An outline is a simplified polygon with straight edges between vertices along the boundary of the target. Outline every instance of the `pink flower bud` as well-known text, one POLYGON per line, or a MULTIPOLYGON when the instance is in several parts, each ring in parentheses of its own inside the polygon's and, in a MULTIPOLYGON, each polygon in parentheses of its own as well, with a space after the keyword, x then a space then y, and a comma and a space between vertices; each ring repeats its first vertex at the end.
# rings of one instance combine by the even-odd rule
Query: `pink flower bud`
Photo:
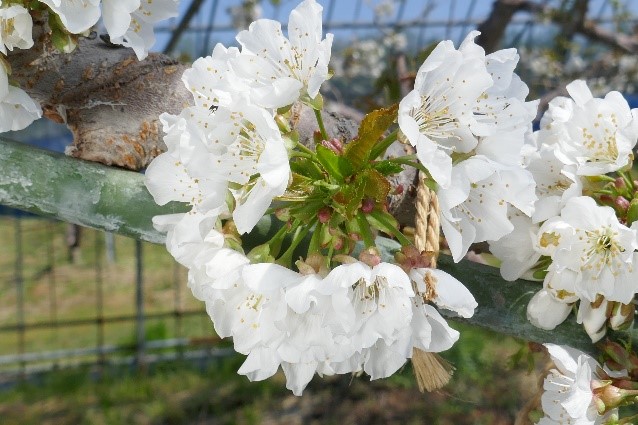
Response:
POLYGON ((331 217, 331 212, 330 208, 326 207, 321 207, 323 208, 320 208, 317 214, 319 221, 324 224, 328 222, 330 222, 329 221, 331 217))
POLYGON ((333 138, 329 140, 323 140, 321 141, 321 145, 331 150, 338 155, 342 155, 344 152, 344 147, 343 143, 340 139, 336 138, 333 138))
POLYGON ((348 235, 351 240, 357 242, 355 241, 360 241, 362 239, 360 234, 353 232, 352 232, 348 235))
POLYGON ((362 212, 367 213, 365 214, 371 213, 374 209, 375 205, 375 201, 373 199, 369 198, 364 198, 366 199, 363 199, 361 208, 362 212))
POLYGON ((630 205, 630 203, 626 198, 622 196, 617 196, 614 202, 614 203, 617 208, 621 211, 627 211, 630 205))
POLYGON ((381 258, 380 254, 376 248, 371 247, 363 251, 359 254, 359 260, 364 263, 372 267, 373 267, 381 263, 381 258))

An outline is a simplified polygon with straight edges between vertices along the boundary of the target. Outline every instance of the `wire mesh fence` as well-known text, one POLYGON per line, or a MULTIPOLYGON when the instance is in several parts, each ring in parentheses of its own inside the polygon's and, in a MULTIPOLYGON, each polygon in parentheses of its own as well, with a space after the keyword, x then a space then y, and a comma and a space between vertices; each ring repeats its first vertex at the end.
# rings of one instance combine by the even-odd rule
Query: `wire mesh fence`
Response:
POLYGON ((220 342, 214 335, 211 322, 202 306, 189 295, 184 271, 165 251, 162 247, 64 223, 21 215, 0 217, 0 238, 3 242, 0 269, 0 375, 6 381, 36 371, 81 364, 129 364, 138 367, 160 359, 200 356, 217 356, 225 350, 213 349, 220 342))

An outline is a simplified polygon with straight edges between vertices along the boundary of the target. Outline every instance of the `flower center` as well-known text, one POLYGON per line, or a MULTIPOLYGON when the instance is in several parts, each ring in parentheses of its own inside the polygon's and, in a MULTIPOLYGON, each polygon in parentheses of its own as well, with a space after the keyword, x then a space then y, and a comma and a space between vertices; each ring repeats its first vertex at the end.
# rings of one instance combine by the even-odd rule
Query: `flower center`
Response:
POLYGON ((609 121, 602 119, 604 115, 599 113, 597 118, 593 125, 593 129, 587 128, 582 128, 583 146, 590 152, 586 162, 615 162, 619 154, 616 140, 615 131, 617 127, 617 119, 615 114, 610 114, 609 121))
POLYGON ((455 135, 456 130, 460 127, 456 118, 451 115, 449 108, 446 104, 448 99, 446 95, 434 97, 427 95, 421 95, 421 107, 413 109, 412 115, 419 127, 420 132, 434 139, 446 139, 453 138, 460 139, 460 137, 455 135))
POLYGON ((626 250, 619 245, 617 240, 618 232, 614 231, 610 226, 593 231, 584 231, 588 242, 582 253, 581 259, 583 266, 583 270, 590 270, 594 272, 596 276, 600 273, 603 267, 610 267, 613 274, 617 276, 618 270, 622 265, 622 261, 617 257, 626 250))

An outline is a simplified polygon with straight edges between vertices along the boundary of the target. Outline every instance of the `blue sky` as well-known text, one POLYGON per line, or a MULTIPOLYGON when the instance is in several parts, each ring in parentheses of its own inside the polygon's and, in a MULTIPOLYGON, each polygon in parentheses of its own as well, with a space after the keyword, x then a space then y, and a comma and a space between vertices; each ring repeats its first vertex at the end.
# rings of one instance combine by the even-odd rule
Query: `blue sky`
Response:
MULTIPOLYGON (((431 24, 419 35, 426 40, 449 38, 456 42, 460 41, 475 25, 453 27, 446 24, 451 20, 456 21, 469 19, 474 22, 479 22, 484 19, 491 9, 493 0, 406 0, 402 12, 399 7, 400 1, 396 1, 397 5, 392 16, 381 22, 394 22, 399 16, 403 22, 426 18, 431 24), (424 17, 426 7, 430 12, 424 17)), ((360 25, 368 25, 366 29, 351 29, 327 28, 338 38, 346 41, 369 34, 378 34, 378 30, 371 29, 374 15, 372 10, 383 0, 334 0, 331 7, 331 0, 318 0, 324 7, 324 22, 339 24, 354 23, 360 25)), ((212 15, 214 24, 218 30, 211 34, 209 41, 232 44, 237 30, 230 28, 230 19, 227 11, 230 6, 240 4, 239 0, 205 0, 200 12, 192 21, 193 26, 201 28, 208 26, 212 15)), ((290 11, 298 4, 300 0, 282 0, 277 8, 268 0, 262 0, 263 17, 286 22, 290 11)), ((593 18, 608 17, 612 14, 611 0, 591 0, 589 16, 593 18)), ((161 25, 163 29, 167 30, 175 26, 190 4, 190 0, 181 0, 179 17, 161 25)), ((159 30, 155 50, 162 50, 169 38, 169 33, 159 30)), ((203 31, 192 33, 192 42, 204 44, 206 38, 203 31)), ((638 1, 620 0, 634 13, 638 15, 638 1)), ((526 14, 518 14, 517 19, 521 20, 526 18, 526 14)), ((549 0, 549 4, 556 4, 560 0, 549 0)), ((542 2, 546 0, 536 0, 542 2)))

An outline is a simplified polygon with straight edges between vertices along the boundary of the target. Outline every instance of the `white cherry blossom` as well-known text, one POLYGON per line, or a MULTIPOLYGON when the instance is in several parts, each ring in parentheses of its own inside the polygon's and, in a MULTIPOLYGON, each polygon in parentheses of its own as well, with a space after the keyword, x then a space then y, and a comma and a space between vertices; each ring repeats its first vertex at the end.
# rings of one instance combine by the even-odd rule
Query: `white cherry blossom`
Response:
POLYGON ((519 57, 514 50, 499 51, 487 56, 481 47, 474 43, 474 39, 479 33, 475 31, 469 34, 457 51, 451 41, 443 41, 433 50, 417 72, 414 89, 400 102, 398 119, 401 131, 410 143, 417 148, 417 157, 443 189, 451 185, 452 163, 452 154, 467 154, 475 151, 488 157, 501 157, 506 164, 511 165, 518 162, 518 152, 523 143, 523 138, 535 113, 536 103, 525 103, 524 99, 527 94, 527 88, 513 72, 519 57), (501 140, 508 138, 507 150, 502 152, 501 140), (506 157, 505 152, 512 153, 506 157))
POLYGON ((104 22, 110 35, 110 41, 115 44, 120 44, 132 48, 135 52, 138 59, 143 60, 148 54, 149 50, 155 42, 155 38, 153 30, 153 25, 162 20, 177 16, 178 12, 178 0, 142 0, 135 2, 139 4, 139 8, 131 10, 134 4, 133 0, 126 0, 125 5, 120 5, 121 0, 108 0, 110 4, 105 5, 105 14, 108 10, 108 20, 104 22), (126 29, 123 30, 124 27, 123 22, 129 23, 126 29), (129 18, 124 17, 128 12, 129 18))
POLYGON ((458 164, 453 167, 451 185, 448 189, 437 189, 441 207, 441 226, 455 261, 459 261, 467 252, 472 243, 490 240, 497 240, 508 234, 514 229, 507 212, 510 204, 527 214, 531 214, 535 200, 534 183, 530 173, 519 167, 503 167, 482 156, 477 155, 458 164))
POLYGON ((280 108, 291 104, 300 98, 313 99, 318 95, 320 86, 328 77, 328 64, 330 60, 333 35, 328 33, 322 41, 322 7, 313 0, 305 0, 291 12, 288 24, 288 38, 284 37, 279 22, 263 19, 253 22, 248 29, 239 33, 237 39, 242 47, 242 54, 232 61, 232 67, 246 82, 251 87, 251 100, 258 105, 268 108, 280 108))
POLYGON ((111 39, 115 39, 124 36, 131 23, 131 14, 135 11, 140 8, 140 0, 102 0, 102 16, 104 25, 111 39))
POLYGON ((7 55, 7 49, 11 51, 15 48, 24 49, 28 49, 33 46, 32 31, 33 24, 31 16, 26 8, 19 5, 12 5, 14 6, 0 8, 0 52, 7 55))
POLYGON ((71 33, 75 34, 79 34, 88 30, 97 23, 101 15, 100 4, 100 0, 40 0, 52 9, 58 16, 66 29, 71 33))
POLYGON ((563 301, 559 299, 550 291, 546 289, 542 289, 533 296, 528 305, 527 310, 527 319, 536 327, 547 330, 551 330, 563 322, 569 315, 572 309, 572 304, 563 301))
POLYGON ((232 190, 236 205, 233 211, 233 218, 240 234, 249 232, 263 215, 274 198, 283 194, 288 185, 290 170, 288 154, 280 132, 272 116, 265 110, 240 100, 230 108, 220 107, 213 115, 211 122, 212 132, 209 138, 210 150, 219 150, 212 163, 210 173, 230 183, 235 183, 241 187, 232 190))
POLYGON ((595 303, 591 303, 586 300, 582 300, 579 305, 577 317, 577 323, 582 324, 585 330, 590 337, 593 343, 598 342, 606 333, 607 328, 606 324, 607 320, 608 301, 603 298, 602 301, 595 303))
POLYGON ((40 106, 23 90, 8 83, 8 76, 4 70, 0 65, 0 132, 20 130, 25 128, 35 120, 41 117, 42 113, 40 106))
POLYGON ((618 170, 629 164, 633 157, 632 150, 638 140, 638 109, 630 110, 626 100, 619 92, 609 92, 604 99, 594 98, 584 80, 577 80, 567 85, 567 90, 573 100, 573 104, 568 107, 563 106, 569 102, 563 98, 556 101, 559 105, 551 115, 557 119, 543 121, 545 127, 550 126, 550 130, 560 134, 560 148, 557 153, 564 164, 572 164, 576 166, 576 174, 590 176, 603 174, 618 170))
POLYGON ((248 87, 241 78, 236 75, 230 66, 230 61, 239 56, 240 52, 236 47, 225 48, 222 44, 218 43, 209 57, 199 58, 184 72, 182 79, 186 87, 193 95, 195 105, 207 108, 231 105, 239 93, 248 93, 248 87))
POLYGON ((541 398, 541 404, 545 417, 538 424, 603 424, 606 417, 599 414, 594 404, 593 385, 601 379, 598 370, 602 371, 601 366, 590 356, 572 348, 551 344, 544 344, 548 351, 556 367, 550 371, 544 382, 544 392, 541 398))
POLYGON ((500 270, 501 274, 505 280, 512 281, 520 278, 527 272, 537 263, 541 256, 534 248, 534 241, 536 238, 536 233, 540 226, 532 222, 532 220, 515 208, 510 208, 508 212, 508 218, 513 226, 513 231, 496 241, 489 241, 490 252, 501 261, 500 270))
POLYGON ((160 117, 165 134, 164 141, 167 147, 167 152, 161 154, 153 160, 147 169, 145 176, 145 183, 147 188, 159 205, 163 205, 171 201, 176 201, 188 203, 202 212, 220 208, 226 202, 227 182, 209 171, 211 164, 216 160, 214 154, 221 152, 210 149, 208 141, 211 137, 212 130, 208 130, 212 124, 212 117, 209 110, 205 108, 191 107, 185 109, 177 116, 164 113, 160 117))
POLYGON ((629 302, 638 288, 638 266, 633 261, 635 251, 638 247, 637 232, 619 223, 614 211, 609 207, 599 207, 591 197, 575 197, 568 200, 560 216, 550 219, 542 225, 538 232, 537 249, 541 254, 551 256, 553 269, 558 275, 567 270, 573 272, 574 284, 574 291, 578 297, 594 302, 599 294, 612 301, 629 302))

